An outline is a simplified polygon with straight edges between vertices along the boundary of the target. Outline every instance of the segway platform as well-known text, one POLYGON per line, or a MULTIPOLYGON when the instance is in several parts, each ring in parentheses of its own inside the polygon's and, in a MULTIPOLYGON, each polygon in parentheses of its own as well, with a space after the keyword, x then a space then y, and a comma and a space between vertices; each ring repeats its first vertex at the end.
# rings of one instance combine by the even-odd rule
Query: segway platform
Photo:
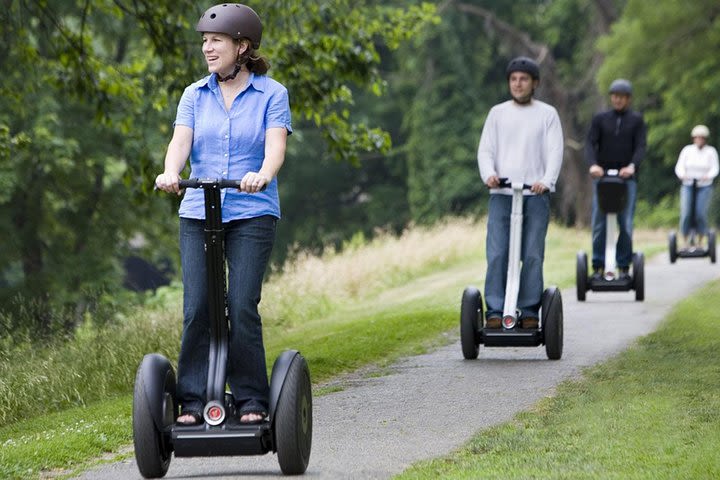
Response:
POLYGON ((270 422, 265 421, 258 425, 248 425, 239 423, 236 419, 231 417, 226 424, 219 426, 212 426, 205 424, 193 426, 184 426, 176 425, 172 427, 172 442, 174 449, 175 457, 204 456, 223 456, 262 455, 272 450, 272 432, 270 422))
POLYGON ((691 221, 689 242, 690 246, 686 248, 678 249, 677 244, 677 232, 671 231, 668 238, 669 256, 671 263, 675 263, 678 258, 700 258, 709 257, 711 263, 716 263, 716 232, 712 229, 708 231, 707 248, 703 248, 696 245, 697 235, 696 210, 698 186, 697 179, 693 179, 692 192, 690 202, 690 217, 691 221))
POLYGON ((462 352, 465 359, 476 359, 479 354, 479 345, 483 344, 488 347, 533 347, 545 344, 547 357, 552 360, 561 359, 563 346, 563 307, 560 291, 555 287, 546 288, 541 297, 540 320, 539 329, 520 329, 516 307, 520 283, 522 228, 523 213, 522 215, 523 190, 531 187, 520 183, 510 183, 505 179, 501 179, 500 187, 509 187, 513 189, 513 195, 511 215, 506 293, 502 323, 502 328, 496 329, 484 328, 483 303, 481 293, 476 287, 470 286, 465 289, 462 296, 460 322, 462 352))

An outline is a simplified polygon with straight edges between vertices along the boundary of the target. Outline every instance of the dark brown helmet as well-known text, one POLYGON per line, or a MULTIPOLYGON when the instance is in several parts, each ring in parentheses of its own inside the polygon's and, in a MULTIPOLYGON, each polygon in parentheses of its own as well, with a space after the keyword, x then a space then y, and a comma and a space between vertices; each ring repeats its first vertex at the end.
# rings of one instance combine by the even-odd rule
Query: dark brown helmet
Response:
POLYGON ((253 48, 257 50, 260 46, 262 35, 262 24, 260 18, 253 9, 243 4, 233 3, 227 3, 223 4, 219 4, 209 8, 200 18, 195 29, 199 32, 211 32, 224 33, 235 39, 246 38, 250 39, 253 48))

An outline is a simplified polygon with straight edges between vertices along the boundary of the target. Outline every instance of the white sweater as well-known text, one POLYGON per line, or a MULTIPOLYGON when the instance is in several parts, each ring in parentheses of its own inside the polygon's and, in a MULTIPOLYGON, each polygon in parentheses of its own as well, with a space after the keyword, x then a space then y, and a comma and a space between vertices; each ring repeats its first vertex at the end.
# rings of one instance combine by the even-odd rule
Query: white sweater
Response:
POLYGON ((718 174, 720 170, 718 159, 718 153, 714 147, 706 145, 701 149, 694 144, 691 144, 684 147, 680 154, 675 168, 675 172, 678 178, 682 180, 684 185, 691 186, 694 178, 698 180, 697 185, 702 187, 711 185, 714 179, 718 174))
MULTIPOLYGON (((539 181, 553 191, 562 165, 564 142, 561 124, 556 109, 549 104, 533 99, 529 105, 519 105, 511 100, 494 106, 490 111, 484 124, 477 155, 480 174, 484 183, 490 177, 495 175, 501 178, 507 178, 512 182, 521 182, 531 185, 539 181)), ((493 189, 491 193, 511 194, 511 189, 493 189)))

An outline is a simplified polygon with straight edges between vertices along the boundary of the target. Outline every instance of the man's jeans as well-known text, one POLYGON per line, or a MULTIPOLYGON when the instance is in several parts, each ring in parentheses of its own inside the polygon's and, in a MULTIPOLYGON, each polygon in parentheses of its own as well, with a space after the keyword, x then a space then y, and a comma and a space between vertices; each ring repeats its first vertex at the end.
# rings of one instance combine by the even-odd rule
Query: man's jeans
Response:
MULTIPOLYGON (((517 305, 522 317, 538 317, 543 289, 543 268, 545 241, 549 219, 549 194, 524 196, 523 207, 523 225, 521 255, 522 263, 519 294, 517 305)), ((486 317, 495 316, 502 316, 504 304, 507 278, 512 195, 490 194, 487 234, 487 249, 486 253, 488 265, 485 281, 485 296, 487 308, 486 317)))
MULTIPOLYGON (((632 245, 633 222, 637 192, 637 184, 635 180, 626 180, 627 190, 627 202, 625 207, 617 216, 619 231, 616 247, 616 263, 619 268, 628 268, 632 261, 633 250, 632 245)), ((593 183, 592 222, 592 245, 593 249, 592 262, 593 269, 604 268, 605 262, 606 236, 606 214, 598 207, 597 186, 597 180, 593 183)))
MULTIPOLYGON (((710 200, 712 196, 712 186, 697 187, 695 211, 695 222, 694 229, 698 235, 707 235, 708 231, 708 226, 707 217, 710 200)), ((692 186, 682 185, 681 192, 680 203, 681 207, 680 230, 683 236, 688 237, 693 226, 693 221, 691 213, 692 191, 692 186)))
MULTIPOLYGON (((255 218, 232 221, 224 224, 225 232, 225 250, 228 272, 228 304, 230 324, 227 369, 227 378, 237 406, 243 411, 267 412, 269 390, 262 333, 261 319, 258 313, 262 282, 274 241, 276 218, 272 216, 262 216, 255 218)), ((180 245, 184 291, 184 317, 182 341, 178 364, 178 400, 186 411, 202 411, 206 400, 207 373, 209 358, 209 326, 205 253, 204 248, 204 220, 180 218, 180 245)))

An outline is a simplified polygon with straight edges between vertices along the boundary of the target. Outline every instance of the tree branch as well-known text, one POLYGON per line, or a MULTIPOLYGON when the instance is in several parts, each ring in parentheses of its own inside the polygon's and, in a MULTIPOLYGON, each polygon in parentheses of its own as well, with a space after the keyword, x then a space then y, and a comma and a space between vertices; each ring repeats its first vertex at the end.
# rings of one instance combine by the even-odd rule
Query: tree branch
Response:
POLYGON ((463 3, 456 3, 457 10, 482 18, 485 22, 486 31, 498 32, 506 37, 514 44, 529 52, 539 63, 543 63, 547 59, 551 59, 552 56, 549 47, 545 44, 539 43, 531 39, 529 35, 497 17, 494 13, 484 8, 475 5, 463 3))

